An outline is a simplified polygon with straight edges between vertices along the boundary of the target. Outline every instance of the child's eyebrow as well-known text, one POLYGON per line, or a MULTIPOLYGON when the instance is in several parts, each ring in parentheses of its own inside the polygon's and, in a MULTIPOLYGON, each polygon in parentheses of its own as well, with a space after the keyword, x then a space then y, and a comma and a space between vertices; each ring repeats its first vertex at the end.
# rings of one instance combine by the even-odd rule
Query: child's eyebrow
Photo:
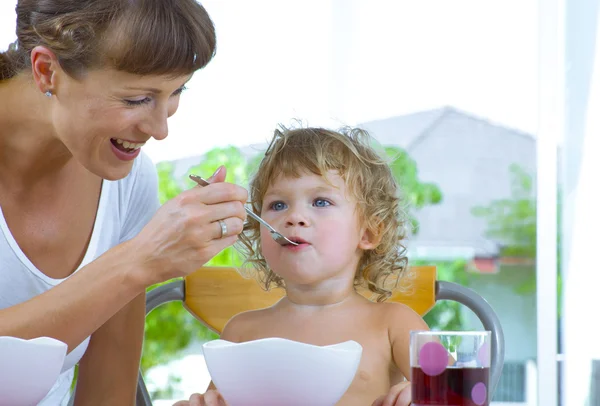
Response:
POLYGON ((264 198, 274 195, 280 195, 283 193, 278 189, 270 189, 265 193, 264 198))
MULTIPOLYGON (((336 187, 332 186, 328 186, 318 185, 320 186, 310 187, 304 190, 305 191, 311 193, 339 193, 340 189, 336 187)), ((264 197, 277 196, 285 195, 287 193, 283 190, 279 189, 272 189, 267 192, 264 197)))

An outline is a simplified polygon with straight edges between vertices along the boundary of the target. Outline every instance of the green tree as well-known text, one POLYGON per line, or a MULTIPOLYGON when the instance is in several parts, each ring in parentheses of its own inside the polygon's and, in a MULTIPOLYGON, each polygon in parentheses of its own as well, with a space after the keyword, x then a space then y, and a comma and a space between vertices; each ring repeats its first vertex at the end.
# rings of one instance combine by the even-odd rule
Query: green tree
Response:
MULTIPOLYGON (((464 328, 461 310, 462 305, 454 301, 438 301, 435 305, 424 317, 425 321, 432 330, 443 330, 460 331, 464 328)), ((436 266, 438 280, 446 281, 460 284, 461 285, 468 285, 469 278, 466 272, 466 261, 461 259, 451 261, 438 261, 434 262, 428 261, 415 261, 412 265, 432 265, 436 266)))
MULTIPOLYGON (((439 204, 443 198, 442 192, 436 184, 423 182, 419 179, 417 163, 404 149, 394 146, 385 146, 384 150, 392 160, 390 164, 394 176, 401 187, 408 209, 408 215, 411 222, 413 235, 417 235, 419 231, 419 224, 415 213, 424 207, 439 204)), ((461 330, 464 326, 459 303, 451 301, 440 301, 425 315, 424 319, 430 328, 442 330, 461 330)), ((466 264, 465 260, 447 261, 435 261, 422 260, 411 262, 411 265, 436 265, 438 279, 464 285, 468 284, 468 277, 465 271, 466 264)))
POLYGON ((418 221, 413 212, 426 206, 438 204, 442 201, 442 193, 438 186, 432 183, 423 182, 419 179, 418 174, 417 164, 404 149, 394 146, 385 146, 384 150, 391 159, 390 165, 393 174, 400 186, 409 209, 409 215, 414 234, 418 233, 419 226, 418 221))
POLYGON ((511 194, 509 198, 494 200, 487 206, 477 206, 472 209, 472 214, 486 219, 487 227, 486 235, 490 238, 495 240, 501 245, 500 256, 514 256, 530 258, 535 258, 536 252, 537 229, 536 212, 536 200, 534 194, 532 176, 519 166, 515 164, 510 166, 511 194))
MULTIPOLYGON (((537 247, 537 201, 535 196, 533 176, 517 164, 513 164, 509 168, 511 183, 511 194, 509 198, 495 200, 486 206, 477 206, 472 209, 473 215, 486 219, 488 228, 486 234, 490 238, 495 240, 501 245, 500 256, 521 257, 535 259, 537 247)), ((534 273, 531 278, 529 278, 523 283, 515 287, 516 292, 522 294, 529 294, 536 291, 536 277, 534 273)), ((561 263, 560 248, 557 252, 558 294, 560 299, 562 293, 562 283, 560 271, 561 263)), ((558 232, 557 237, 557 247, 560 247, 561 201, 560 192, 557 197, 558 210, 557 215, 558 232)), ((559 315, 561 306, 559 301, 559 315)))

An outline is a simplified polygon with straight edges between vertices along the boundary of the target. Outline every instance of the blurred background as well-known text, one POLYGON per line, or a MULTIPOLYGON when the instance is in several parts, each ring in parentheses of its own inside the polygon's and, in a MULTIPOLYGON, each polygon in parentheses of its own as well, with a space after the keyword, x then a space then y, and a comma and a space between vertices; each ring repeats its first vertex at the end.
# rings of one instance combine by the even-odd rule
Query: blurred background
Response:
MULTIPOLYGON (((308 125, 336 127, 350 125, 365 127, 394 159, 393 170, 410 200, 415 227, 408 245, 411 264, 436 265, 439 279, 461 283, 482 294, 496 310, 503 324, 507 354, 502 378, 492 405, 600 405, 600 370, 598 349, 579 345, 598 336, 594 301, 582 301, 587 293, 591 298, 598 279, 592 270, 594 234, 600 222, 592 203, 593 173, 600 173, 597 162, 583 152, 599 152, 596 118, 586 112, 596 111, 595 68, 597 0, 558 1, 510 0, 424 0, 420 1, 356 0, 227 0, 201 1, 215 22, 218 38, 216 58, 189 82, 176 115, 170 119, 170 136, 160 143, 151 141, 144 148, 158 166, 162 202, 189 187, 188 172, 208 176, 221 164, 228 166, 229 181, 245 184, 277 124, 293 125, 296 119, 308 125), (576 361, 565 367, 570 348, 576 361)), ((201 343, 217 337, 175 302, 156 309, 147 318, 142 369, 156 405, 168 405, 195 392, 203 392, 210 381, 202 356, 201 343)), ((425 318, 432 329, 482 329, 474 314, 455 303, 439 302, 425 318)), ((4 0, 0 5, 0 50, 14 40, 15 0, 4 0)), ((226 250, 210 263, 218 265, 240 264, 234 251, 226 250)))

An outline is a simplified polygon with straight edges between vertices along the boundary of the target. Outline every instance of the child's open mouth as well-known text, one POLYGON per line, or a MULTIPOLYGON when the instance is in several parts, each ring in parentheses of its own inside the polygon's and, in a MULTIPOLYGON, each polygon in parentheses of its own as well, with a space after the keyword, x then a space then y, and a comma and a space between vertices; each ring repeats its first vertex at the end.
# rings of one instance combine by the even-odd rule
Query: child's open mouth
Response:
POLYGON ((294 245, 290 244, 285 247, 295 251, 308 246, 311 245, 307 241, 299 237, 295 237, 291 236, 293 237, 287 237, 289 240, 299 245, 294 245))

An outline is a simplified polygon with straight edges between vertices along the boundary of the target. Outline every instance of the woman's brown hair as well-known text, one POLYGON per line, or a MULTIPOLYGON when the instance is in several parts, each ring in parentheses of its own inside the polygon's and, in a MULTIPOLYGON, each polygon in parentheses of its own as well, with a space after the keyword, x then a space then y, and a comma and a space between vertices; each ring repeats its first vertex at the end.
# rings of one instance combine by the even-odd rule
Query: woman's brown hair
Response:
POLYGON ((17 39, 6 52, 0 54, 0 81, 9 79, 30 68, 30 53, 35 46, 46 46, 55 53, 62 68, 71 76, 77 78, 89 69, 107 67, 134 74, 180 76, 191 73, 207 65, 214 55, 216 46, 215 28, 205 9, 195 0, 18 0, 16 8, 17 24, 16 31, 17 39))

